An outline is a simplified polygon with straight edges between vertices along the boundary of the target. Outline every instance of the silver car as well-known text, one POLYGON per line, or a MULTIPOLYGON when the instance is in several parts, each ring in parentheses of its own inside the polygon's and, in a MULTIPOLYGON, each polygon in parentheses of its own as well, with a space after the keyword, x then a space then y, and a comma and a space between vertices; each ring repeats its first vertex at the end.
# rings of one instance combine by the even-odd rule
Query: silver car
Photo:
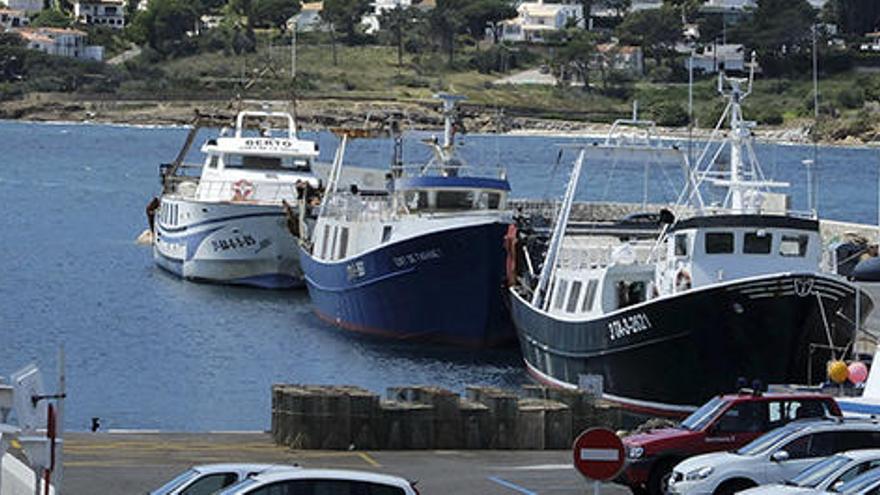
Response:
POLYGON ((759 486, 739 493, 747 495, 783 495, 806 494, 812 492, 823 492, 829 490, 834 490, 863 473, 871 470, 880 467, 880 449, 868 449, 864 450, 853 450, 834 455, 816 463, 803 471, 793 478, 782 483, 759 486))
POLYGON ((299 469, 295 466, 267 464, 233 464, 214 464, 195 466, 185 471, 149 494, 152 495, 210 495, 250 477, 263 473, 295 469, 299 469))

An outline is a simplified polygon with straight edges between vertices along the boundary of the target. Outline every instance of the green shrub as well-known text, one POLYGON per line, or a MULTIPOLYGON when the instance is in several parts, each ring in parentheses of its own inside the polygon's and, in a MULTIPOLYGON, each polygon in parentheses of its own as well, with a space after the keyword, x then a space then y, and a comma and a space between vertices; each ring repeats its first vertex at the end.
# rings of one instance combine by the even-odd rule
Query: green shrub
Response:
POLYGON ((529 51, 521 49, 513 49, 505 45, 496 45, 486 50, 476 52, 471 58, 469 64, 471 67, 482 73, 503 72, 522 68, 532 63, 536 60, 537 56, 529 51))
POLYGON ((842 107, 849 109, 856 109, 860 108, 864 105, 865 97, 865 91, 861 88, 854 86, 842 88, 836 95, 835 101, 842 107))
POLYGON ((391 78, 391 83, 396 86, 403 86, 411 88, 430 88, 430 80, 418 76, 405 74, 397 74, 391 78))
POLYGON ((783 111, 778 107, 770 105, 760 106, 755 112, 752 113, 752 118, 760 124, 769 125, 780 125, 784 122, 783 111))
POLYGON ((688 115, 686 110, 681 104, 670 101, 665 101, 650 107, 649 112, 653 120, 659 125, 663 126, 678 127, 688 125, 688 115))

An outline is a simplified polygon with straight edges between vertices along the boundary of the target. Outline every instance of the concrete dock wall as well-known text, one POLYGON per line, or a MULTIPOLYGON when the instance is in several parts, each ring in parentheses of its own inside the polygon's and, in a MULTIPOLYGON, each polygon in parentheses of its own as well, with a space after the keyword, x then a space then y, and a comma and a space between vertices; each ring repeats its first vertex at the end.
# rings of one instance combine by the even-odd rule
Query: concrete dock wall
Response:
POLYGON ((526 386, 520 392, 487 387, 467 387, 464 397, 439 387, 414 386, 388 388, 386 400, 362 388, 342 386, 280 385, 272 386, 272 410, 271 433, 276 443, 296 449, 376 450, 381 449, 520 449, 537 450, 570 448, 575 437, 583 430, 596 425, 615 429, 628 426, 622 413, 581 391, 556 390, 537 386, 526 386))

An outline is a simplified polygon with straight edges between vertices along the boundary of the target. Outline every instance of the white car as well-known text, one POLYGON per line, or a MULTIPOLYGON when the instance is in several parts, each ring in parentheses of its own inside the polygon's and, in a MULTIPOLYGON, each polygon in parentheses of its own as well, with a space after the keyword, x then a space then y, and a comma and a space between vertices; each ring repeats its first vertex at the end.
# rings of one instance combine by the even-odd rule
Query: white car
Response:
POLYGON ((864 473, 844 484, 830 491, 820 492, 816 493, 839 495, 876 495, 880 494, 880 469, 875 469, 864 473))
POLYGON ((252 476, 239 483, 220 492, 216 495, 419 495, 413 483, 399 477, 368 472, 330 469, 299 469, 282 472, 272 471, 252 476))
POLYGON ((287 465, 261 464, 211 464, 195 466, 185 471, 149 494, 152 495, 208 495, 233 485, 254 475, 261 473, 294 469, 300 469, 295 466, 287 465))
POLYGON ((760 486, 739 492, 743 495, 785 495, 804 494, 816 491, 822 492, 836 489, 845 483, 868 471, 880 467, 880 449, 866 449, 849 451, 829 457, 809 467, 793 478, 780 483, 760 486))
POLYGON ((795 422, 767 433, 734 452, 704 454, 687 459, 674 467, 669 486, 670 493, 681 495, 701 494, 728 495, 759 485, 780 482, 794 477, 801 471, 825 457, 844 451, 868 448, 880 448, 880 424, 874 421, 854 420, 814 420, 795 422))

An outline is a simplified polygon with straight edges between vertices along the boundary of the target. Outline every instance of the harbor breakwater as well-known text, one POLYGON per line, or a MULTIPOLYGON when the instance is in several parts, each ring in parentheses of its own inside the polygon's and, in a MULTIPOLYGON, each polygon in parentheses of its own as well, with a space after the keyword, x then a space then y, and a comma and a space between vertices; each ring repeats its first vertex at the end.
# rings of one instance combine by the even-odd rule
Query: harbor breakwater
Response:
POLYGON ((579 433, 590 427, 601 426, 616 429, 633 426, 643 419, 628 416, 621 410, 599 400, 585 391, 556 389, 526 385, 519 392, 491 387, 467 387, 464 397, 443 388, 424 386, 388 387, 386 399, 358 386, 273 385, 272 390, 272 411, 271 434, 277 444, 296 449, 360 450, 451 449, 520 449, 527 450, 568 449, 579 433))

